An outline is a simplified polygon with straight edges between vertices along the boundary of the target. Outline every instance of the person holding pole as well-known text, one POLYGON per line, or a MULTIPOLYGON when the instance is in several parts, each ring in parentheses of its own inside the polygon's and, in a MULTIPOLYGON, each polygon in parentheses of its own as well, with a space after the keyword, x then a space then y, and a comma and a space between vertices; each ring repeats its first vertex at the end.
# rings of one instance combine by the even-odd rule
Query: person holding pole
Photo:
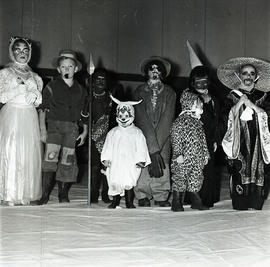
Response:
POLYGON ((108 203, 112 201, 108 198, 108 185, 106 177, 101 171, 103 169, 100 160, 100 156, 105 140, 107 134, 109 130, 109 123, 111 108, 112 107, 111 98, 109 97, 108 84, 108 75, 106 70, 102 68, 96 68, 93 74, 92 79, 92 107, 91 122, 92 126, 91 135, 91 141, 92 143, 90 156, 91 154, 91 203, 98 203, 99 194, 100 188, 102 184, 102 189, 101 196, 104 203, 108 203))

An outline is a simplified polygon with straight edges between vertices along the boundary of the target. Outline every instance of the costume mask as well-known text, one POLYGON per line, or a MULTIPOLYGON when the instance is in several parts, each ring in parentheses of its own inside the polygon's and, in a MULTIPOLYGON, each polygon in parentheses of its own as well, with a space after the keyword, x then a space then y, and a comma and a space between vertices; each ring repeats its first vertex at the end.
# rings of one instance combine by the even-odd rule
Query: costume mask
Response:
POLYGON ((31 58, 31 53, 32 49, 31 47, 31 43, 27 38, 17 37, 12 37, 10 38, 9 51, 9 55, 11 60, 15 63, 23 66, 27 65, 31 58))
POLYGON ((241 83, 240 86, 240 88, 245 90, 248 91, 252 90, 254 87, 255 82, 257 81, 259 77, 255 77, 257 76, 256 71, 254 67, 250 65, 246 65, 241 68, 239 72, 239 76, 237 75, 236 75, 239 79, 241 83))
POLYGON ((161 72, 156 64, 152 64, 148 71, 148 73, 149 79, 155 81, 160 81, 160 78, 161 72))
POLYGON ((191 92, 187 90, 184 90, 180 98, 181 108, 182 106, 182 111, 180 114, 180 115, 186 113, 195 118, 200 119, 203 112, 203 104, 201 100, 199 99, 198 95, 191 92))
POLYGON ((148 78, 148 83, 150 86, 158 84, 161 84, 161 78, 162 80, 165 76, 166 78, 166 73, 167 71, 163 63, 157 60, 152 60, 154 61, 150 61, 145 67, 148 78))
POLYGON ((209 82, 207 77, 196 77, 195 76, 193 85, 195 89, 195 90, 201 94, 208 94, 208 90, 209 82))
POLYGON ((200 119, 203 112, 202 102, 198 99, 194 102, 192 109, 191 107, 191 116, 195 118, 200 119))
POLYGON ((135 114, 133 105, 135 105, 141 103, 142 100, 138 101, 130 101, 122 102, 110 95, 111 99, 117 104, 116 116, 116 120, 119 126, 125 128, 131 125, 133 122, 135 118, 135 114))

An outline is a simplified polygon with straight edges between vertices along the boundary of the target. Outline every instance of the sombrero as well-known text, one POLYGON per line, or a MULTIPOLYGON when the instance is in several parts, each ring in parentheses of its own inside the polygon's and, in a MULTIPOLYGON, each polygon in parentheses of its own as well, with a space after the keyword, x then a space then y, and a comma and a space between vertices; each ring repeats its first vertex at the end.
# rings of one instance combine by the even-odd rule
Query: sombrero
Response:
POLYGON ((266 92, 270 91, 270 63, 267 62, 260 59, 253 58, 249 57, 238 57, 236 58, 232 58, 222 65, 218 67, 217 72, 218 79, 227 87, 231 89, 239 89, 240 83, 238 79, 235 74, 236 73, 238 74, 240 67, 246 65, 251 65, 255 67, 257 72, 257 76, 259 76, 259 78, 256 83, 255 85, 255 89, 265 92, 266 92))
POLYGON ((145 72, 145 68, 148 63, 152 61, 157 61, 161 62, 164 66, 166 70, 166 74, 164 78, 168 76, 171 70, 171 64, 166 60, 158 56, 153 56, 149 58, 144 60, 143 61, 141 64, 141 72, 144 76, 145 72))

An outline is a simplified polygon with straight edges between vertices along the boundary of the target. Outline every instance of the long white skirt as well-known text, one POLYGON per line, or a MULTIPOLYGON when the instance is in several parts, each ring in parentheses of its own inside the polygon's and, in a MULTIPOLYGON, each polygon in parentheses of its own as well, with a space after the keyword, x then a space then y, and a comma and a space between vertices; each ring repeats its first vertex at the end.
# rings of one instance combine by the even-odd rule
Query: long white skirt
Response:
POLYGON ((15 104, 5 104, 0 111, 0 200, 9 202, 15 204, 29 204, 30 201, 39 199, 41 196, 41 145, 37 110, 32 106, 26 106, 15 104))

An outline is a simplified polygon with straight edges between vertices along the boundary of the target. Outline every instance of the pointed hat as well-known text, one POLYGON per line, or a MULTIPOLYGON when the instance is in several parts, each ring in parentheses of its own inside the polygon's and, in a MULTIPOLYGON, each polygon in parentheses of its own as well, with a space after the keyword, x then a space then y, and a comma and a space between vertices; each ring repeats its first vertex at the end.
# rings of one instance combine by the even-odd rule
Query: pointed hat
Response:
POLYGON ((190 61, 191 69, 195 68, 197 66, 203 66, 203 65, 198 57, 195 52, 189 41, 187 39, 187 46, 189 53, 190 61))

